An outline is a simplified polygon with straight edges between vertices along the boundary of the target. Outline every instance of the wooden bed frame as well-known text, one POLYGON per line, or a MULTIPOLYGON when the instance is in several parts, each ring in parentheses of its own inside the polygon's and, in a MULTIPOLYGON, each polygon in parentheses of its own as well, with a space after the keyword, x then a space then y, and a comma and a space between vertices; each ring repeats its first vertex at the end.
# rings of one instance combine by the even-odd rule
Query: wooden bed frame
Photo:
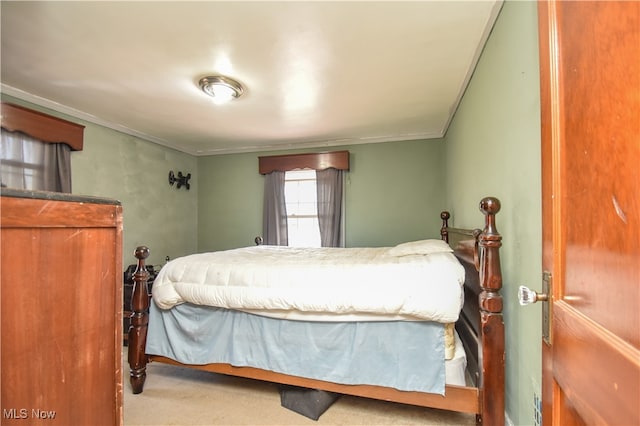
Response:
POLYGON ((451 244, 457 257, 465 267, 466 273, 464 306, 456 328, 465 348, 471 386, 446 386, 444 395, 416 392, 407 392, 385 387, 365 385, 345 385, 287 375, 250 367, 236 367, 226 364, 186 365, 165 357, 145 354, 150 299, 147 282, 148 273, 144 264, 150 250, 146 247, 138 247, 134 253, 139 263, 134 276, 131 322, 128 334, 128 361, 130 365, 130 381, 134 394, 142 393, 146 375, 147 362, 155 361, 213 372, 338 393, 460 412, 475 413, 477 424, 504 425, 504 377, 505 351, 504 326, 502 312, 502 279, 499 250, 502 238, 496 229, 495 217, 500 209, 500 202, 496 198, 488 197, 481 200, 480 209, 485 216, 484 229, 471 230, 448 227, 449 212, 441 212, 442 225, 441 238, 451 244))

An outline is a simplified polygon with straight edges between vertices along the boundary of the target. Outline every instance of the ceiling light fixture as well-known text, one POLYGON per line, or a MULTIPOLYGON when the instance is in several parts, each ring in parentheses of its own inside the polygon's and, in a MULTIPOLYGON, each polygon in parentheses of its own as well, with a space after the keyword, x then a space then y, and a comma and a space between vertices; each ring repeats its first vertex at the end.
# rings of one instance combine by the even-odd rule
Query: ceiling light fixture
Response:
POLYGON ((241 84, 235 80, 224 76, 208 76, 200 79, 199 81, 199 85, 202 91, 213 98, 215 102, 226 102, 239 97, 243 94, 244 90, 241 84))

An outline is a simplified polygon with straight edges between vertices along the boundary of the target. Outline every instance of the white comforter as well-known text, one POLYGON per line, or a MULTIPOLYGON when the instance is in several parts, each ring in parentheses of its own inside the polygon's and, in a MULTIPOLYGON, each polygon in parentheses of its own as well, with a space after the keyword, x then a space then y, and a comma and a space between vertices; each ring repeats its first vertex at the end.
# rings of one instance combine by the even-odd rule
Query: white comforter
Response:
POLYGON ((278 317, 312 320, 362 320, 364 314, 370 319, 430 320, 446 323, 457 321, 462 305, 463 297, 464 269, 452 253, 442 252, 423 255, 392 256, 387 248, 300 248, 276 246, 256 246, 231 250, 190 255, 171 261, 161 269, 153 284, 153 299, 160 308, 166 309, 185 302, 240 310, 278 317))

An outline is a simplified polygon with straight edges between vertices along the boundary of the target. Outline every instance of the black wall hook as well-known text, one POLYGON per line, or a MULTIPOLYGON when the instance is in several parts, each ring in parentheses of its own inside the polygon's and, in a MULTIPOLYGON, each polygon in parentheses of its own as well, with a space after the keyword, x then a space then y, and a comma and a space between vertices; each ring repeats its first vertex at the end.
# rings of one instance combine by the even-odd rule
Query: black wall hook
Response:
POLYGON ((188 191, 190 188, 189 179, 191 178, 191 174, 189 173, 185 176, 179 170, 177 177, 175 176, 173 171, 169 171, 169 183, 172 187, 176 182, 177 184, 177 188, 180 189, 183 185, 188 191))

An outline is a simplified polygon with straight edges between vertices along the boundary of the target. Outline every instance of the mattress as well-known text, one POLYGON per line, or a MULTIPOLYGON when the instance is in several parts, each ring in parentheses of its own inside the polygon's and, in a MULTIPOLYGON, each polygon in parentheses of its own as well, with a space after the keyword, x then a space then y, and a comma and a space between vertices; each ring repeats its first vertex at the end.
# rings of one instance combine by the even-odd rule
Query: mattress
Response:
POLYGON ((387 248, 304 248, 273 246, 258 246, 215 252, 196 254, 175 259, 163 267, 154 281, 153 299, 158 306, 165 309, 187 302, 193 304, 227 308, 281 318, 325 322, 361 321, 365 315, 367 320, 424 320, 448 323, 457 321, 463 302, 464 269, 445 242, 438 240, 425 240, 387 248))
POLYGON ((457 332, 454 329, 454 349, 453 358, 445 360, 445 367, 446 385, 466 386, 466 371, 467 363, 466 354, 461 340, 457 332))

